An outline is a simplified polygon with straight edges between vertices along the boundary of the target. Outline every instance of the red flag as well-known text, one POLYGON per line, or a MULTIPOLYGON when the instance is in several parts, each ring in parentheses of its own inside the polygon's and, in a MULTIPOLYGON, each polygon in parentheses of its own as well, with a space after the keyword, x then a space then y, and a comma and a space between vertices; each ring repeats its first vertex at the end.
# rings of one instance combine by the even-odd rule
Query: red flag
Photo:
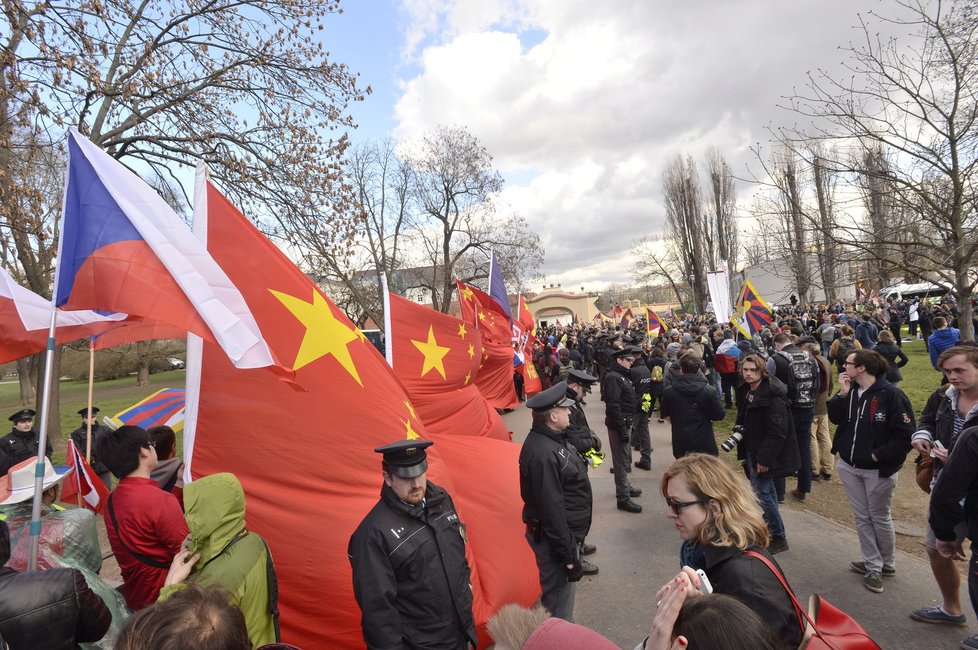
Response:
POLYGON ((73 500, 77 501, 77 495, 81 495, 80 505, 97 513, 101 513, 107 501, 110 491, 86 461, 84 457, 75 446, 69 438, 66 464, 76 470, 64 480, 61 493, 61 501, 68 504, 73 500))
POLYGON ((517 319, 518 325, 522 332, 520 345, 524 363, 520 366, 519 370, 523 376, 525 393, 528 397, 539 393, 542 389, 542 384, 533 362, 535 342, 535 322, 524 298, 521 293, 519 297, 517 319))
MULTIPOLYGON (((296 392, 264 371, 236 369, 215 344, 203 342, 199 378, 188 372, 187 414, 184 439, 186 463, 193 478, 224 470, 235 473, 247 493, 248 526, 263 536, 271 548, 278 577, 283 641, 307 648, 363 648, 359 608, 353 596, 351 568, 346 553, 349 537, 378 499, 382 480, 376 447, 399 439, 428 437, 424 425, 399 381, 369 341, 317 287, 209 183, 205 184, 207 210, 195 213, 195 225, 206 232, 209 252, 241 291, 274 355, 295 369, 295 381, 308 391, 296 392)), ((490 478, 479 473, 482 465, 504 468, 514 462, 516 445, 476 437, 440 436, 429 452, 429 478, 452 494, 472 542, 467 549, 481 643, 489 644, 483 625, 492 607, 505 602, 532 603, 539 592, 520 524, 520 502, 505 482, 516 480, 505 470, 490 478), (450 472, 440 453, 481 443, 480 452, 454 453, 450 472), (514 562, 486 581, 482 567, 502 565, 501 553, 514 562), (483 492, 505 496, 487 504, 470 495, 483 492), (520 556, 517 541, 526 550, 520 556)))
POLYGON ((478 328, 482 337, 484 351, 476 380, 476 384, 490 405, 499 409, 513 408, 519 405, 514 384, 514 352, 512 346, 512 331, 509 318, 498 304, 487 294, 476 288, 456 280, 462 320, 478 328))
POLYGON ((389 293, 387 334, 391 344, 391 366, 407 392, 416 412, 430 434, 489 436, 510 442, 511 436, 498 414, 486 401, 474 384, 483 353, 480 331, 460 320, 394 294, 389 293))

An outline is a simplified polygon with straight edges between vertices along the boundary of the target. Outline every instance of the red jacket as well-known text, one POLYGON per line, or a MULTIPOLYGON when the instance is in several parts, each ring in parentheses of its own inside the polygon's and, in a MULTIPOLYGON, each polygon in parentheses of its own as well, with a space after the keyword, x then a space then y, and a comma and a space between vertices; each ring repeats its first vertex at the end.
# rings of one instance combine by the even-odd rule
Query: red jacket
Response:
POLYGON ((120 480, 109 500, 109 512, 105 518, 108 537, 124 579, 123 592, 130 610, 136 611, 154 603, 165 580, 170 562, 180 550, 183 541, 189 533, 179 502, 173 494, 163 491, 153 479, 128 477, 120 480), (147 559, 160 566, 153 566, 145 561, 147 559), (143 560, 137 559, 133 553, 143 556, 143 560))

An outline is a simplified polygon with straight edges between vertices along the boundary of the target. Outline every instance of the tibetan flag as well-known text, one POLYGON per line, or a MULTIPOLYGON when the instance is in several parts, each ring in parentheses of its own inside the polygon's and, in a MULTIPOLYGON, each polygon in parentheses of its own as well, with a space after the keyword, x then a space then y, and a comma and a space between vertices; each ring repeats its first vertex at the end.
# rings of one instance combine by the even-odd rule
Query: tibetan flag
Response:
POLYGON ((407 392, 409 398, 429 434, 484 436, 510 441, 512 437, 494 408, 489 405, 474 383, 483 355, 480 331, 458 319, 388 292, 388 303, 385 307, 387 322, 387 340, 391 343, 388 361, 407 392))
POLYGON ((62 487, 60 500, 64 503, 70 503, 78 500, 78 495, 82 496, 80 505, 98 514, 103 510, 109 496, 109 490, 90 466, 71 440, 69 438, 66 465, 77 470, 67 477, 62 487))
POLYGON ((463 321, 478 328, 483 341, 483 355, 476 381, 477 386, 492 407, 501 409, 517 407, 519 401, 515 391, 512 338, 512 331, 509 318, 498 304, 487 293, 456 280, 460 308, 463 321))
MULTIPOLYGON (((351 534, 378 501, 382 479, 376 447, 398 440, 430 437, 406 392, 376 348, 333 302, 208 181, 203 170, 198 171, 194 227, 207 243, 207 249, 241 291, 274 354, 295 369, 295 380, 307 390, 298 393, 265 371, 235 368, 217 345, 191 337, 187 375, 188 397, 184 443, 188 480, 224 470, 236 474, 246 493, 248 527, 267 539, 278 576, 283 641, 305 648, 363 648, 359 608, 354 598, 347 546, 351 534)), ((539 595, 534 559, 525 541, 519 515, 518 445, 476 436, 440 436, 429 451, 429 479, 445 488, 453 497, 469 537, 468 557, 481 647, 489 643, 484 621, 502 604, 515 601, 530 606, 539 595), (442 459, 441 453, 451 454, 451 464, 442 459)), ((506 359, 511 371, 511 348, 506 359)))
POLYGON ((647 328, 647 332, 652 335, 655 336, 669 332, 669 327, 665 322, 654 310, 649 307, 646 307, 647 328))
POLYGON ((277 366, 239 290, 165 201, 145 182, 72 128, 68 138, 69 163, 61 224, 55 289, 56 305, 68 309, 91 309, 124 313, 150 319, 188 331, 219 344, 235 365, 244 368, 277 366))
POLYGON ((634 319, 633 313, 630 307, 621 314, 620 324, 623 329, 628 327, 629 323, 634 319))
POLYGON ((492 298, 502 309, 508 317, 512 318, 511 307, 508 292, 505 285, 495 252, 491 253, 489 280, 489 294, 492 298))
POLYGON ((185 414, 185 400, 186 390, 177 388, 165 388, 156 392, 132 406, 108 418, 109 422, 117 428, 124 425, 132 425, 147 429, 160 425, 166 425, 172 428, 175 432, 183 430, 185 414))
POLYGON ((737 311, 732 318, 733 325, 745 336, 750 337, 772 321, 772 311, 770 306, 758 293, 750 281, 746 280, 743 287, 737 311))

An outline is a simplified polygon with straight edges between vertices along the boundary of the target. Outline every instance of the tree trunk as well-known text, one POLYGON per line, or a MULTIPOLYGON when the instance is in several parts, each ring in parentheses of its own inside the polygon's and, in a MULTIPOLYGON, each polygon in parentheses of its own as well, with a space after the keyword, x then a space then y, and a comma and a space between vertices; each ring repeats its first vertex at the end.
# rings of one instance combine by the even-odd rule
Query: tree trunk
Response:
POLYGON ((957 299, 958 315, 958 325, 960 332, 960 342, 975 342, 975 334, 973 325, 972 290, 972 286, 966 268, 962 273, 957 273, 954 292, 957 299))
POLYGON ((18 372, 18 376, 20 391, 20 404, 26 406, 34 404, 36 395, 32 376, 30 358, 17 359, 16 365, 18 372))

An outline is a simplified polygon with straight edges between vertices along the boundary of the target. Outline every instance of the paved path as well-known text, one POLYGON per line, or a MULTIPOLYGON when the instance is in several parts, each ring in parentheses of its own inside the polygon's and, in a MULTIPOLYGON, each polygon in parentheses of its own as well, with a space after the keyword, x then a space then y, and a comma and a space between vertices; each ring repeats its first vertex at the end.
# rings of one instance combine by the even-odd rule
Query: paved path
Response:
MULTIPOLYGON (((647 634, 654 611, 654 592, 678 572, 678 550, 680 541, 665 514, 665 504, 659 492, 659 479, 672 458, 668 423, 660 425, 652 417, 653 471, 632 470, 632 484, 644 490, 643 496, 635 499, 645 510, 637 515, 616 510, 613 478, 606 463, 591 473, 594 496, 594 520, 588 541, 597 545, 599 551, 588 559, 600 567, 600 575, 582 580, 577 591, 575 621, 594 629, 629 650, 647 634)), ((884 649, 929 649, 958 648, 961 637, 978 631, 964 586, 962 596, 969 622, 969 627, 948 627, 914 622, 907 614, 916 607, 939 604, 939 593, 927 563, 898 550, 896 578, 886 580, 883 594, 872 594, 861 585, 861 577, 848 569, 849 560, 860 558, 855 531, 793 506, 782 509, 791 549, 777 557, 795 591, 804 602, 815 591, 857 619, 884 649)), ((530 424, 529 410, 523 407, 503 417, 519 444, 524 440, 530 424)), ((593 394, 586 408, 588 419, 606 444, 606 431, 603 427, 603 403, 593 394)))

